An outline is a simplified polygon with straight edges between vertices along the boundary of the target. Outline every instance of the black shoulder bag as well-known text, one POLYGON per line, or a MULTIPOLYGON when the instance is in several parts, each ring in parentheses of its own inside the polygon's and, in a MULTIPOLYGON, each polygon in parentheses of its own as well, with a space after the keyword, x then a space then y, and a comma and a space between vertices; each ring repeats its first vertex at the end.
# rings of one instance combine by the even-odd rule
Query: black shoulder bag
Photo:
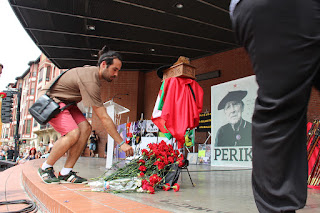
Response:
POLYGON ((44 125, 48 123, 49 121, 59 113, 68 107, 73 104, 75 104, 75 102, 69 104, 60 109, 60 108, 59 104, 54 101, 53 99, 48 96, 48 92, 57 81, 66 71, 64 71, 57 77, 48 89, 48 91, 43 95, 29 108, 29 112, 40 125, 44 125))

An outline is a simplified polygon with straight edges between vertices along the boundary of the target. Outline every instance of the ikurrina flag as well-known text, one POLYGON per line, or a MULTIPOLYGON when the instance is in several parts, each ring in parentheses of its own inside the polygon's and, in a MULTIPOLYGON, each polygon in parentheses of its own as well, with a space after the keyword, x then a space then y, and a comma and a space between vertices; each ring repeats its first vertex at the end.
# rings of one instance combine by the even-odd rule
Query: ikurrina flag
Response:
POLYGON ((181 148, 185 141, 185 133, 188 128, 193 129, 199 125, 199 114, 201 113, 203 104, 203 91, 199 84, 194 80, 188 78, 184 78, 172 77, 164 80, 161 86, 154 109, 152 115, 151 119, 155 125, 157 125, 161 132, 165 134, 167 138, 171 139, 171 137, 175 137, 178 143, 178 147, 181 148))

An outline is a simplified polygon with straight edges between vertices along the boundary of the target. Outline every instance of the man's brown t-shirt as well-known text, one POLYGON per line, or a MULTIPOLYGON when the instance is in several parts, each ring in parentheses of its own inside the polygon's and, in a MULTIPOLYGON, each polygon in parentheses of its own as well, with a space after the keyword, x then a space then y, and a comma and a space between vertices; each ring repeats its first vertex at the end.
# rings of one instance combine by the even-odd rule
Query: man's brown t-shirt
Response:
MULTIPOLYGON (((100 89, 101 86, 99 78, 99 68, 92 66, 87 66, 85 67, 74 68, 64 73, 61 77, 50 90, 49 95, 51 98, 55 98, 61 101, 66 103, 77 102, 83 101, 83 104, 88 107, 91 106, 95 106, 99 107, 103 106, 100 89)), ((53 82, 49 82, 44 88, 42 92, 43 94, 53 82)))

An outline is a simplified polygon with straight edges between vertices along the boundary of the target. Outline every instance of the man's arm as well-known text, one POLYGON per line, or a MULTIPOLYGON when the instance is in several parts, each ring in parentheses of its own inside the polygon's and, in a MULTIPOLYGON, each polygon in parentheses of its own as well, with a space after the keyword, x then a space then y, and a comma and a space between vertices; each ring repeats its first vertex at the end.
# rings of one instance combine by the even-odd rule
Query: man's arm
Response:
MULTIPOLYGON (((109 115, 108 115, 105 107, 99 107, 93 106, 92 108, 97 115, 101 121, 108 134, 112 137, 117 144, 120 144, 123 140, 120 135, 117 131, 116 127, 109 115)), ((133 150, 131 146, 125 143, 123 144, 122 144, 120 148, 126 153, 126 156, 132 156, 133 154, 133 150)))

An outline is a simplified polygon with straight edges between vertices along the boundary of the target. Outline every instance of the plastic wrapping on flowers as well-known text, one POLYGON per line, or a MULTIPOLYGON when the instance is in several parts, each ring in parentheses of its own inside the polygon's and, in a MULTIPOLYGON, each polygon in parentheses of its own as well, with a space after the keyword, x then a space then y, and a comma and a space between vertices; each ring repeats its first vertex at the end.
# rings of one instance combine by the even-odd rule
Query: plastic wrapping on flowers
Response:
MULTIPOLYGON (((96 180, 88 183, 92 191, 98 191, 118 193, 125 192, 144 192, 154 194, 157 188, 161 188, 166 191, 170 190, 172 188, 175 192, 180 190, 180 186, 174 181, 172 181, 171 175, 176 172, 177 168, 184 166, 184 156, 177 150, 173 149, 172 145, 167 145, 163 140, 159 144, 153 143, 148 144, 148 150, 144 148, 141 152, 142 154, 137 158, 132 160, 123 167, 108 176, 104 175, 96 180), (169 175, 171 180, 168 179, 169 175)), ((173 176, 177 177, 176 173, 173 176)))

